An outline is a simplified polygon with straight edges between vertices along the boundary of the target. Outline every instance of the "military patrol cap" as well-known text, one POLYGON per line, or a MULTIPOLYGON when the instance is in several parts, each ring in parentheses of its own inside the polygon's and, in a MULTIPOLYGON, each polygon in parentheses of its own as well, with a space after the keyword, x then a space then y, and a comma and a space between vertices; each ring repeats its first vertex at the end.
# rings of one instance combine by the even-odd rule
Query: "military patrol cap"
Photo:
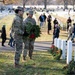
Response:
POLYGON ((29 14, 32 15, 33 15, 33 11, 31 10, 29 10, 29 14))
POLYGON ((15 11, 16 15, 19 11, 23 11, 24 12, 23 8, 21 7, 17 7, 17 9, 15 9, 15 11))
POLYGON ((24 11, 23 7, 17 7, 17 10, 22 11, 24 11))

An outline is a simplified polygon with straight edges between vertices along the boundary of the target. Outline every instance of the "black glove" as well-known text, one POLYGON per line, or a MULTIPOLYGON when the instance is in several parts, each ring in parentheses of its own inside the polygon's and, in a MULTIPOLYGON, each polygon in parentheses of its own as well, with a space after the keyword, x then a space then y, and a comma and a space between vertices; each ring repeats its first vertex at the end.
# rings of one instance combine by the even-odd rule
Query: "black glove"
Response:
POLYGON ((23 37, 24 35, 25 37, 29 36, 29 33, 26 32, 28 31, 24 31, 23 37))

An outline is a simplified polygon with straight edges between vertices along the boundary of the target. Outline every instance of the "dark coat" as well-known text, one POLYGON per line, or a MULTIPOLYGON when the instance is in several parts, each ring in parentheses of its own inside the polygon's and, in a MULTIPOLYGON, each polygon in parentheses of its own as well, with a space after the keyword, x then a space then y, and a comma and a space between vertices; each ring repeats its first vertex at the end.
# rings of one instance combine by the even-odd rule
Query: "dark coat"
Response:
POLYGON ((46 19, 46 15, 44 13, 43 17, 44 15, 44 22, 46 19))
POLYGON ((73 32, 75 36, 75 24, 72 31, 72 34, 73 32))
POLYGON ((44 16, 42 14, 39 18, 40 22, 44 22, 44 16))
POLYGON ((51 30, 51 18, 48 17, 47 19, 48 25, 48 30, 51 30))
POLYGON ((55 29, 55 25, 59 23, 58 22, 56 18, 53 22, 54 23, 54 27, 55 29))
POLYGON ((3 39, 6 39, 6 30, 4 25, 2 28, 1 38, 3 39))
POLYGON ((73 21, 69 18, 67 21, 67 24, 72 22, 73 21))
POLYGON ((60 29, 61 28, 57 27, 54 29, 53 36, 54 34, 54 38, 59 38, 60 29))

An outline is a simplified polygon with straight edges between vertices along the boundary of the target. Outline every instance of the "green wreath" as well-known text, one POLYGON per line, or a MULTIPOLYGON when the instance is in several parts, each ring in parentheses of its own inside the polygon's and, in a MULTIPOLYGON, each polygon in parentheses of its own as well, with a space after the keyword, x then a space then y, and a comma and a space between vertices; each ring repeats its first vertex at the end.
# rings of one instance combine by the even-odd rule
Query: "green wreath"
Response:
POLYGON ((75 75, 75 61, 73 59, 69 64, 69 66, 68 64, 65 68, 64 66, 65 74, 68 75, 73 75, 71 74, 75 75))
POLYGON ((37 38, 40 37, 41 31, 40 31, 40 28, 39 25, 31 25, 29 22, 25 28, 27 33, 29 34, 27 37, 24 37, 24 38, 35 39, 37 38), (33 37, 33 33, 35 37, 33 37), (33 37, 33 38, 32 37, 33 37))
POLYGON ((53 45, 52 45, 48 51, 49 51, 49 54, 50 52, 53 56, 55 60, 60 60, 60 58, 62 54, 62 50, 60 49, 59 49, 53 45))

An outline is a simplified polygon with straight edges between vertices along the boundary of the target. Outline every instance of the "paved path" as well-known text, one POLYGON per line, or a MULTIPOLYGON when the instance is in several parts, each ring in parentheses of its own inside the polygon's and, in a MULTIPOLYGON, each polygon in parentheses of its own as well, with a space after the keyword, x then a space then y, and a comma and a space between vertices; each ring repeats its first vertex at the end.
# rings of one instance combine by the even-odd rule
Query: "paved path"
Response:
MULTIPOLYGON (((35 42, 34 46, 34 50, 41 51, 47 51, 50 47, 52 42, 48 41, 41 41, 43 42, 38 41, 40 42, 35 42)), ((11 52, 15 51, 15 48, 10 47, 7 42, 6 44, 5 42, 6 47, 2 47, 0 42, 0 51, 13 51, 11 52)), ((71 49, 75 50, 75 43, 73 43, 72 46, 73 48, 71 49)), ((66 48, 67 50, 67 46, 66 44, 66 48)))
MULTIPOLYGON (((51 42, 47 41, 44 41, 40 42, 35 42, 34 46, 34 50, 42 51, 46 51, 50 48, 51 44, 51 42)), ((9 46, 8 43, 5 43, 5 46, 7 47, 2 47, 0 42, 0 51, 15 51, 15 49, 9 46)))

